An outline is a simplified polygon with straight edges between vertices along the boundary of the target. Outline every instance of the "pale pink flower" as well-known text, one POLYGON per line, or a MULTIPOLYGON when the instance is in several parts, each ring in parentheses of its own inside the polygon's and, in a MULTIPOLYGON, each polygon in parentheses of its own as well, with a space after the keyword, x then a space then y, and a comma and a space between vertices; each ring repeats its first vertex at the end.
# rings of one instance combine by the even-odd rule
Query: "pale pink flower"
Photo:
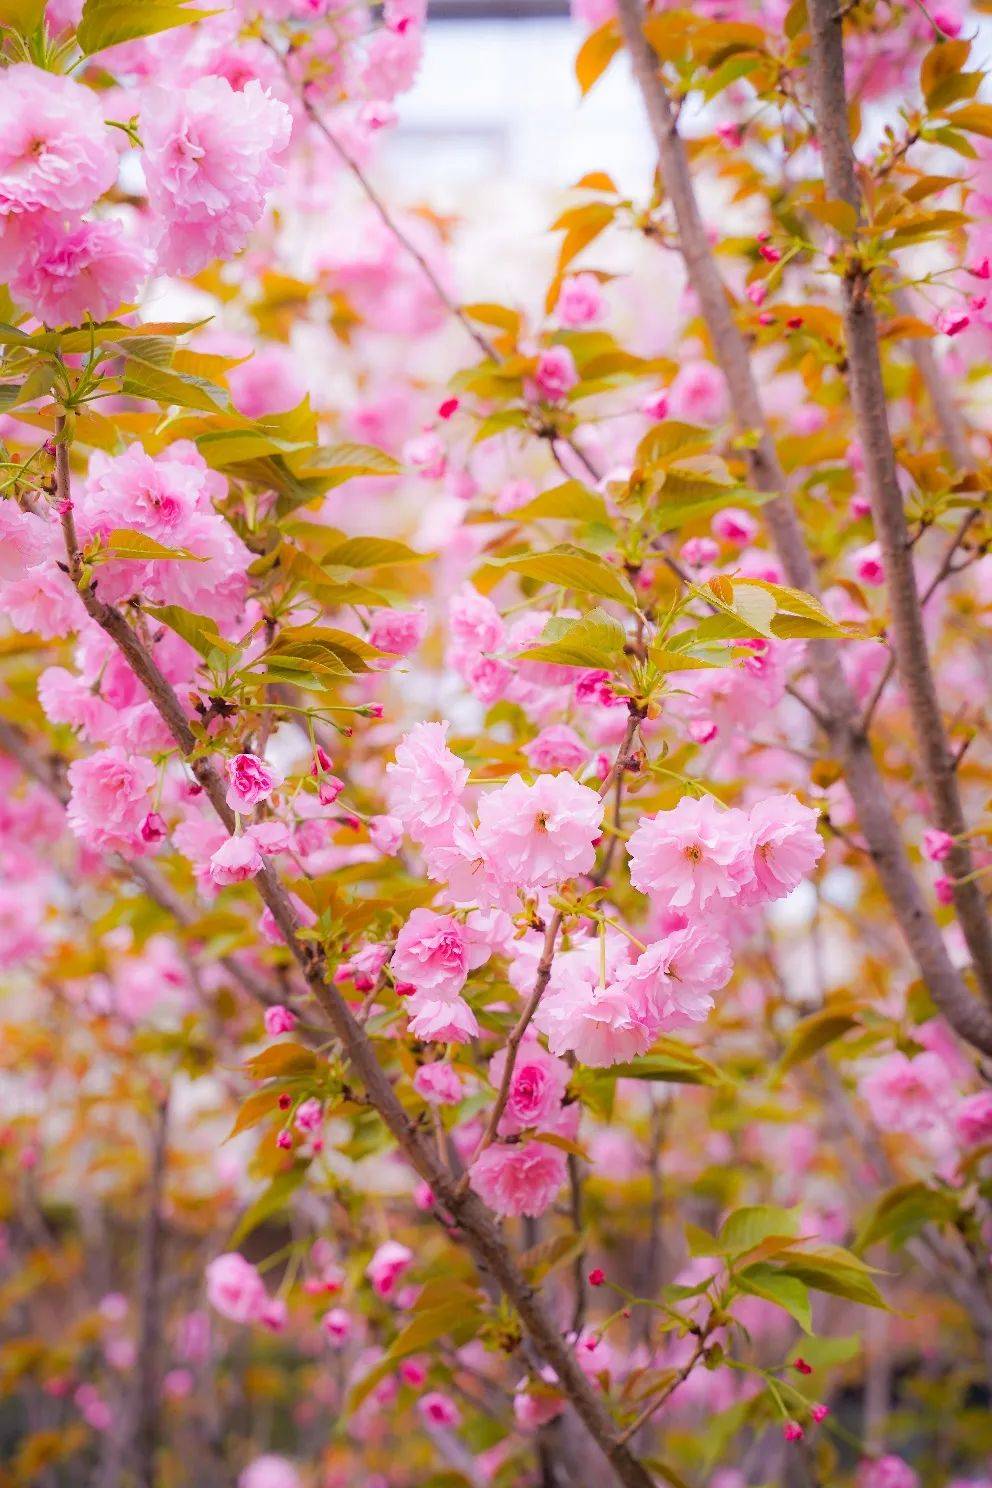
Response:
POLYGON ((451 1043, 465 1043, 478 1035, 479 1027, 474 1013, 469 1005, 460 997, 442 998, 430 993, 420 993, 407 998, 406 1006, 409 1020, 408 1029, 412 1036, 426 1042, 451 1043))
POLYGON ((483 1151, 470 1167, 472 1186, 488 1206, 499 1215, 537 1217, 549 1207, 567 1177, 567 1157, 564 1151, 550 1144, 537 1141, 527 1141, 515 1144, 494 1143, 483 1151))
POLYGON ((415 1075, 413 1083, 416 1090, 428 1104, 436 1106, 457 1104, 461 1100, 464 1093, 461 1079, 451 1065, 443 1061, 436 1061, 419 1066, 415 1075))
POLYGON ((427 479, 441 479, 445 473, 447 462, 447 453, 444 443, 437 434, 431 431, 426 431, 407 441, 403 446, 402 457, 404 462, 412 467, 427 479))
POLYGON ((555 309, 556 316, 561 324, 574 329, 593 324, 602 318, 605 311, 605 304, 599 281, 593 273, 582 272, 563 279, 555 309))
POLYGON ((500 875, 523 891, 555 886, 566 878, 589 872, 595 860, 595 844, 601 832, 604 806, 597 793, 567 774, 542 774, 530 786, 517 774, 506 785, 483 796, 479 806, 478 844, 484 856, 498 867, 500 875))
POLYGON ((953 850, 955 843, 954 838, 946 832, 938 829, 929 829, 924 833, 922 845, 923 854, 931 862, 943 862, 953 850))
POLYGON ((369 839, 376 850, 386 856, 395 856, 402 846, 403 832, 402 824, 397 818, 387 815, 377 815, 370 818, 368 823, 369 839))
POLYGON ((866 1459, 860 1465, 858 1471, 858 1480, 859 1488, 918 1488, 919 1482, 918 1476, 905 1460, 893 1454, 889 1454, 872 1460, 866 1459))
POLYGON ((489 958, 490 951, 463 923, 451 916, 444 916, 420 907, 413 911, 398 934, 391 965, 397 980, 411 984, 417 992, 437 998, 450 999, 460 992, 470 971, 481 965, 489 958))
POLYGON ((321 1319, 321 1327, 331 1346, 336 1349, 342 1349, 354 1334, 354 1318, 345 1308, 337 1307, 328 1311, 321 1319))
POLYGON ((276 1037, 293 1031, 298 1021, 295 1013, 284 1005, 278 1004, 266 1008, 263 1017, 264 1024, 267 1034, 271 1037, 276 1037))
POLYGON ((452 1429, 458 1426, 461 1420, 461 1413, 458 1407, 450 1397, 438 1391, 432 1391, 423 1395, 417 1403, 417 1410, 428 1425, 446 1429, 452 1429))
POLYGON ((79 839, 89 845, 108 851, 133 852, 141 847, 140 830, 151 804, 150 795, 156 780, 156 770, 151 761, 139 756, 129 756, 117 745, 71 763, 68 773, 70 792, 67 814, 68 826, 79 839))
POLYGON ((448 724, 427 722, 416 725, 404 738, 396 749, 395 760, 386 766, 390 813, 401 822, 407 832, 419 845, 449 841, 461 795, 469 776, 469 770, 446 746, 448 724))
POLYGON ((505 632, 504 623, 498 611, 489 599, 479 593, 470 584, 465 584, 450 601, 448 611, 448 622, 453 642, 459 652, 491 652, 497 650, 503 643, 505 632))
POLYGON ((729 948, 722 936, 698 924, 675 931, 648 947, 631 966, 622 969, 615 985, 634 1001, 641 1001, 657 1031, 666 1032, 705 1020, 714 1005, 711 993, 725 986, 732 972, 733 964, 729 948))
POLYGON ((323 1124, 323 1105, 317 1097, 309 1097, 300 1104, 295 1113, 294 1124, 298 1131, 305 1134, 319 1132, 323 1124))
POLYGON ((631 884, 664 906, 684 911, 705 909, 713 900, 736 899, 754 879, 753 852, 750 823, 745 813, 736 808, 722 809, 708 795, 698 800, 685 796, 674 809, 643 820, 628 841, 631 884))
POLYGON ((207 1297, 214 1309, 230 1320, 246 1324, 257 1319, 268 1301, 264 1283, 256 1268, 243 1258, 238 1252, 221 1254, 207 1265, 205 1274, 207 1297))
POLYGON ((561 770, 572 772, 580 769, 589 759, 590 751, 575 731, 566 724, 552 724, 545 728, 524 747, 524 753, 533 770, 546 772, 561 770))
POLYGON ((60 213, 84 211, 116 182, 119 157, 111 131, 104 122, 104 107, 100 93, 67 77, 23 62, 5 68, 0 96, 0 217, 48 209, 60 213))
POLYGON ((256 875, 264 864, 255 839, 249 832, 244 834, 230 837, 211 855, 209 872, 214 885, 225 886, 241 882, 256 875))
POLYGON ((240 1475, 238 1481, 238 1488, 301 1488, 301 1480, 293 1464, 286 1458, 272 1454, 265 1454, 253 1460, 240 1475))
POLYGON ((712 518, 711 529, 716 537, 722 541, 738 546, 744 546, 754 541, 758 531, 758 524, 754 517, 742 509, 728 507, 719 512, 712 518))
POLYGON ((119 221, 82 222, 65 230, 51 221, 39 223, 32 234, 30 249, 21 257, 16 272, 10 275, 10 289, 15 300, 48 325, 81 324, 88 315, 98 321, 108 318, 122 304, 135 301, 152 265, 151 253, 127 235, 119 221))
POLYGON ((563 400, 566 395, 580 380, 571 352, 565 346, 555 345, 543 350, 538 354, 536 366, 533 376, 533 387, 540 400, 553 403, 563 400))
POLYGON ((670 390, 669 401, 671 411, 674 416, 691 422, 718 423, 725 417, 727 402, 726 385, 721 373, 711 363, 704 361, 691 361, 682 366, 670 390))
POLYGON ((719 549, 717 543, 711 538, 701 536, 688 539, 681 547, 679 556, 682 562, 689 567, 696 568, 706 567, 715 563, 719 555, 719 549))
POLYGON ((955 1107, 953 1113, 953 1122, 955 1131, 960 1140, 967 1145, 983 1144, 992 1141, 992 1091, 984 1090, 962 1099, 955 1107))
POLYGON ((228 259, 242 248, 264 210, 268 193, 283 177, 278 160, 290 140, 292 121, 288 109, 253 80, 238 92, 223 77, 202 77, 178 89, 152 88, 142 114, 143 162, 150 206, 157 227, 159 261, 165 272, 193 274, 215 259, 228 259))
POLYGON ((513 679, 513 669, 505 663, 493 657, 478 656, 467 667, 464 673, 466 682, 474 695, 488 707, 505 695, 513 679))
POLYGON ((367 638, 370 644, 385 652, 400 656, 408 656, 418 648, 426 633, 428 622, 426 611, 419 606, 410 610, 392 610, 388 609, 373 611, 367 638))
POLYGON ((291 354, 281 346, 269 346, 253 352, 248 360, 228 371, 227 380, 234 406, 248 418, 257 418, 289 411, 301 404, 307 393, 306 384, 291 354))
MULTIPOLYGON (((565 1092, 569 1079, 569 1069, 566 1063, 545 1050, 532 1035, 521 1043, 514 1066, 506 1107, 499 1123, 499 1134, 505 1136, 516 1134, 528 1128, 549 1129, 560 1113, 565 1092)), ((507 1060, 506 1048, 499 1050, 489 1063, 489 1083, 497 1090, 501 1088, 507 1060)))
POLYGON ((742 902, 752 904, 780 899, 792 892, 818 862, 824 851, 824 843, 817 829, 818 813, 788 793, 765 798, 750 809, 747 817, 754 847, 753 864, 754 882, 746 888, 742 902))
POLYGON ((387 1298, 392 1295, 399 1281, 413 1263, 413 1253, 406 1246, 394 1241, 385 1241, 374 1253, 366 1269, 366 1276, 379 1296, 387 1298))
POLYGON ((882 586, 885 582, 885 568, 879 543, 872 542, 850 554, 850 561, 855 575, 859 582, 874 587, 882 586))
POLYGON ((534 1385, 525 1378, 517 1387, 513 1401, 514 1416, 517 1424, 522 1430, 531 1431, 536 1430, 561 1415, 565 1407, 565 1401, 555 1388, 558 1382, 556 1375, 549 1365, 541 1369, 539 1380, 534 1385))
POLYGON ((565 982, 543 997, 534 1020, 536 1027, 547 1035, 549 1047, 555 1054, 573 1053, 580 1062, 591 1067, 606 1067, 631 1060, 649 1049, 657 1035, 657 1022, 640 995, 629 995, 619 981, 604 987, 591 980, 577 977, 565 982))
POLYGON ((233 810, 240 813, 252 812, 259 802, 266 800, 283 782, 283 775, 279 770, 254 754, 242 753, 225 762, 225 770, 230 783, 226 797, 227 805, 233 810))
POLYGON ((908 1133, 919 1136, 927 1134, 942 1124, 953 1096, 952 1080, 944 1061, 929 1051, 910 1057, 896 1050, 876 1062, 860 1082, 860 1092, 869 1105, 873 1119, 882 1130, 908 1133))
MULTIPOLYGON (((276 946, 285 944, 285 938, 270 908, 266 905, 259 921, 259 930, 266 942, 276 946)), ((297 925, 309 928, 317 922, 317 914, 297 895, 290 892, 289 897, 297 925)), ((252 832, 261 851, 267 850, 261 844, 255 832, 252 832)))

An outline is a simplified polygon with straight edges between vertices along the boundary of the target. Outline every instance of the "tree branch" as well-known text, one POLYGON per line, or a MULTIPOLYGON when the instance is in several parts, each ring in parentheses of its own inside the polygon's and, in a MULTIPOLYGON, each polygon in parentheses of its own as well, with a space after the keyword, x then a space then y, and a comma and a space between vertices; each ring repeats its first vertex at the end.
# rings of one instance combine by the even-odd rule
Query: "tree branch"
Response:
MULTIPOLYGON (((930 661, 911 546, 889 426, 870 271, 854 255, 843 279, 843 321, 852 404, 863 452, 873 518, 884 560, 893 651, 908 705, 936 825, 958 840, 966 830, 954 759, 946 733, 930 661)), ((862 221, 862 201, 848 125, 841 15, 834 0, 810 0, 811 73, 816 121, 828 198, 846 202, 862 221)), ((954 903, 979 984, 987 1000, 992 1002, 992 924, 980 886, 971 879, 974 859, 966 842, 958 841, 947 860, 954 883, 954 903)))
MULTIPOLYGON (((719 364, 727 383, 735 420, 741 430, 758 435, 756 446, 748 451, 750 478, 758 489, 780 493, 764 506, 764 515, 790 585, 816 593, 816 574, 794 507, 786 493, 787 483, 772 440, 745 341, 737 325, 707 238, 674 109, 658 70, 658 62, 643 31, 640 0, 618 0, 619 21, 658 151, 660 171, 676 217, 680 249, 719 364)), ((950 960, 943 938, 908 860, 902 838, 867 739, 859 725, 857 704, 844 676, 833 642, 810 642, 809 655, 828 741, 841 763, 873 861, 904 938, 938 1006, 958 1033, 975 1047, 992 1054, 992 1012, 971 993, 950 960)))
MULTIPOLYGON (((621 1437, 599 1393, 589 1382, 537 1292, 522 1276, 489 1210, 472 1190, 461 1192, 429 1141, 404 1109, 370 1041, 329 976, 320 949, 299 939, 289 895, 269 862, 263 859, 263 868, 253 881, 276 923, 311 992, 340 1041, 347 1060, 404 1156, 457 1224, 459 1236, 481 1269, 489 1273, 515 1308, 537 1353, 556 1373, 561 1389, 585 1424, 622 1488, 654 1488, 653 1479, 621 1437)), ((195 755, 197 742, 174 691, 141 641, 114 607, 101 602, 91 585, 78 590, 87 613, 112 639, 144 686, 177 746, 228 832, 235 826, 221 777, 209 758, 195 755)), ((57 498, 62 510, 70 499, 67 459, 61 474, 57 468, 57 498)), ((78 559, 66 530, 70 569, 78 559)))

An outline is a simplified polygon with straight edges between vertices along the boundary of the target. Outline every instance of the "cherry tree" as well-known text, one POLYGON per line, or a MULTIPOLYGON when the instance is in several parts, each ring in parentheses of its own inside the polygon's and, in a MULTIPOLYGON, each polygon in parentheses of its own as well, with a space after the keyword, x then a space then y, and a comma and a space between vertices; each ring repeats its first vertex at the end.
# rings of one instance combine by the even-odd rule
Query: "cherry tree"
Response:
POLYGON ((988 526, 992 127, 978 14, 918 3, 575 1, 577 85, 583 95, 615 68, 657 152, 656 174, 629 198, 594 158, 547 229, 559 244, 552 278, 536 269, 523 299, 466 300, 455 272, 464 223, 389 197, 379 155, 421 63, 423 1, 239 0, 206 11, 169 0, 0 0, 0 605, 0 965, 2 969, 0 1482, 21 1485, 428 1488, 428 1484, 740 1488, 767 1482, 905 1488, 989 1483, 992 1373, 992 927, 988 905, 988 526))

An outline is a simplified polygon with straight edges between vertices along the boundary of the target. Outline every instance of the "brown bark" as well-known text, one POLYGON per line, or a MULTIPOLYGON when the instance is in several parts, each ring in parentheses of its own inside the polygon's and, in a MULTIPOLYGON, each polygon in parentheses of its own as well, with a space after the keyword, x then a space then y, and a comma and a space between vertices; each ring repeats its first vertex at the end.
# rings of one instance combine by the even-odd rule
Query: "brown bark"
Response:
MULTIPOLYGON (((680 248, 716 357, 727 383, 734 417, 740 429, 757 435, 756 447, 748 453, 750 479, 759 490, 780 493, 764 506, 765 519, 790 585, 816 593, 816 573, 770 433, 746 343, 738 327, 707 238, 675 112, 659 72, 658 63, 643 31, 640 0, 617 0, 620 25, 657 148, 662 179, 676 218, 680 248)), ((972 995, 950 960, 943 938, 909 863, 901 835, 833 642, 810 642, 809 656, 819 695, 819 709, 831 748, 841 763, 866 843, 902 934, 937 1005, 963 1038, 985 1053, 992 1053, 992 1010, 972 995)))
MULTIPOLYGON (((926 639, 912 550, 889 425, 870 272, 854 252, 842 281, 844 333, 852 404, 862 448, 875 528, 884 559, 891 639, 899 677, 905 692, 935 823, 957 839, 967 831, 953 754, 944 725, 926 639)), ((816 123, 828 198, 848 203, 862 220, 862 203, 848 123, 841 16, 836 0, 809 0, 811 44, 810 67, 816 123)), ((978 882, 960 882, 974 872, 973 856, 965 842, 959 842, 946 861, 955 881, 954 902, 980 987, 988 1000, 992 1002, 992 923, 978 882)))

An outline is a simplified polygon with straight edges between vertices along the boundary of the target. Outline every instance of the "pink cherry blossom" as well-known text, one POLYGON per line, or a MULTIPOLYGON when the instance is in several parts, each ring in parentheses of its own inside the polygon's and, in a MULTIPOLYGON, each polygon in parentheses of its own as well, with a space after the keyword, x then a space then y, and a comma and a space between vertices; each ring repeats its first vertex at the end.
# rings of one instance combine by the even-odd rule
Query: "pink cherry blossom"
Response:
POLYGON ((489 957, 489 948, 481 943, 463 923, 450 916, 443 916, 426 909, 413 910, 398 936, 391 964, 397 979, 410 983, 418 992, 449 1000, 460 992, 470 971, 483 964, 489 957))
POLYGON ((935 1053, 924 1052, 911 1057, 898 1051, 881 1058, 860 1081, 860 1091, 868 1104, 874 1121, 885 1131, 904 1132, 919 1136, 928 1134, 942 1123, 947 1113, 952 1094, 952 1082, 945 1062, 935 1053))
POLYGON ((929 829, 924 833, 922 845, 924 857, 933 862, 943 862, 954 849, 954 838, 946 832, 938 829, 929 829))
POLYGON ((984 1090, 964 1098, 954 1107, 952 1118, 955 1131, 960 1140, 967 1145, 977 1145, 992 1141, 992 1091, 984 1090))
POLYGON ((432 1391, 423 1395, 417 1403, 418 1410, 424 1420, 431 1426, 449 1429, 457 1428, 461 1419, 461 1413, 458 1407, 450 1397, 438 1391, 432 1391))
POLYGON ((738 808, 721 809, 708 795, 697 800, 686 795, 674 809, 643 820, 628 841, 631 883, 661 905, 684 911, 704 910, 714 901, 736 899, 755 879, 749 818, 738 808))
MULTIPOLYGON (((569 1077, 567 1063, 544 1050, 536 1038, 526 1037, 518 1050, 506 1104, 498 1129, 501 1136, 513 1135, 528 1128, 549 1129, 560 1112, 569 1077)), ((494 1089, 501 1089, 508 1055, 506 1049, 501 1049, 493 1056, 489 1066, 489 1080, 494 1089)))
POLYGON ((604 316, 605 304, 599 282, 594 274, 583 272, 565 277, 562 283, 555 310, 556 316, 562 325, 574 328, 594 324, 604 316))
POLYGON ((823 854, 824 844, 817 829, 818 813, 803 805, 794 796, 782 794, 766 798, 751 808, 748 817, 754 848, 753 864, 754 882, 745 889, 744 903, 757 903, 780 899, 791 893, 813 868, 823 854))
POLYGON ((656 1030, 666 1032, 705 1020, 714 1006, 711 993, 725 986, 732 972, 732 960, 728 945, 722 937, 700 925, 691 925, 672 933, 648 947, 630 967, 622 968, 615 986, 630 998, 633 1004, 643 1004, 656 1030))
POLYGON ((568 724, 553 724, 544 729, 523 748, 530 766, 537 771, 547 772, 560 769, 572 772, 579 770, 590 758, 590 750, 568 724))
POLYGON ((888 1454, 877 1458, 863 1461, 858 1469, 858 1480, 859 1488, 918 1488, 920 1478, 904 1459, 893 1454, 888 1454))
POLYGON ((435 1061, 419 1066, 413 1081, 414 1087, 428 1104, 437 1106, 457 1104, 462 1098, 464 1090, 461 1079, 451 1065, 443 1061, 435 1061))
POLYGON ((479 1031, 478 1021, 470 1006, 460 996, 442 997, 429 993, 416 993, 408 998, 406 1004, 409 1031, 413 1036, 426 1042, 449 1043, 465 1043, 476 1037, 479 1031))
POLYGON ((151 792, 156 782, 156 771, 151 761, 140 756, 130 756, 117 745, 71 763, 68 773, 70 792, 67 817, 70 828, 81 840, 97 848, 127 853, 141 850, 140 829, 151 804, 151 792))
POLYGON ((413 1263, 413 1254, 406 1246, 394 1241, 385 1241, 375 1252, 366 1268, 366 1275, 379 1296, 388 1298, 392 1295, 399 1281, 413 1263))
POLYGON ((344 1308, 338 1307, 329 1310, 321 1319, 321 1327, 332 1348, 339 1349, 343 1348, 354 1334, 355 1324, 352 1315, 344 1308))
POLYGON ((259 802, 266 800, 282 783, 283 777, 280 771, 254 754, 242 753, 225 762, 225 770, 230 783, 226 798, 228 806, 239 813, 251 812, 259 802))
POLYGON ((112 132, 104 122, 104 111, 99 94, 68 77, 21 62, 5 69, 0 111, 0 218, 49 210, 59 213, 86 211, 117 180, 118 155, 112 132))
POLYGON ((370 644, 386 652, 399 656, 409 656, 419 647, 426 633, 428 622, 426 611, 421 607, 409 610, 381 610, 373 612, 367 638, 370 644))
POLYGON ((449 841, 461 795, 470 772, 446 746, 448 723, 420 723, 411 730, 396 749, 395 760, 386 766, 387 786, 392 814, 416 842, 423 844, 449 841))
POLYGON ((567 774, 542 774, 530 786, 517 774, 506 785, 483 796, 479 806, 478 844, 484 856, 496 866, 501 876, 525 892, 540 887, 551 887, 572 876, 589 872, 595 860, 595 844, 601 832, 604 805, 597 793, 567 774))
POLYGON ((562 401, 570 390, 578 384, 579 376, 571 353, 566 346, 557 345, 544 349, 539 353, 533 379, 533 385, 537 396, 544 401, 553 403, 562 401))
POLYGON ((241 1474, 238 1480, 238 1488, 301 1488, 301 1480, 295 1468, 289 1460, 283 1457, 271 1454, 266 1454, 254 1459, 241 1474))
POLYGON ((21 255, 15 272, 10 275, 10 289, 16 301, 49 325, 80 324, 88 315, 98 321, 106 318, 122 304, 135 300, 150 270, 152 259, 150 252, 128 235, 117 221, 84 222, 64 228, 51 220, 39 223, 33 230, 29 248, 21 255))
POLYGON ((214 258, 228 258, 243 247, 248 234, 262 215, 268 194, 283 176, 279 158, 289 141, 292 119, 285 105, 265 92, 256 80, 238 92, 222 77, 203 77, 181 89, 153 88, 142 111, 143 161, 150 207, 156 225, 159 262, 166 272, 195 273, 214 258))
POLYGON ((536 1027, 546 1034, 551 1052, 560 1055, 572 1052, 580 1063, 593 1067, 605 1067, 630 1060, 646 1052, 657 1037, 658 1027, 653 1013, 639 993, 632 996, 619 981, 603 986, 577 976, 543 997, 534 1020, 536 1027))
POLYGON ((217 1256, 207 1265, 205 1274, 207 1295, 210 1304, 225 1317, 235 1322, 248 1323, 258 1318, 268 1300, 264 1283, 256 1268, 235 1251, 217 1256))
POLYGON ((885 583, 885 568, 880 546, 877 542, 872 542, 850 554, 850 562, 854 573, 859 582, 874 587, 879 587, 885 583))
POLYGON ((292 1032, 297 1022, 297 1017, 291 1010, 283 1005, 274 1005, 266 1008, 263 1020, 267 1034, 271 1037, 276 1037, 284 1033, 292 1032))
POLYGON ((495 1143, 485 1149, 473 1163, 470 1170, 472 1187, 496 1214, 506 1216, 539 1216, 549 1207, 567 1177, 567 1160, 565 1152, 553 1145, 536 1141, 527 1141, 518 1144, 495 1143))
POLYGON ((217 886, 225 886, 241 882, 255 875, 262 870, 263 862, 253 835, 246 833, 229 837, 210 857, 210 877, 217 886))

